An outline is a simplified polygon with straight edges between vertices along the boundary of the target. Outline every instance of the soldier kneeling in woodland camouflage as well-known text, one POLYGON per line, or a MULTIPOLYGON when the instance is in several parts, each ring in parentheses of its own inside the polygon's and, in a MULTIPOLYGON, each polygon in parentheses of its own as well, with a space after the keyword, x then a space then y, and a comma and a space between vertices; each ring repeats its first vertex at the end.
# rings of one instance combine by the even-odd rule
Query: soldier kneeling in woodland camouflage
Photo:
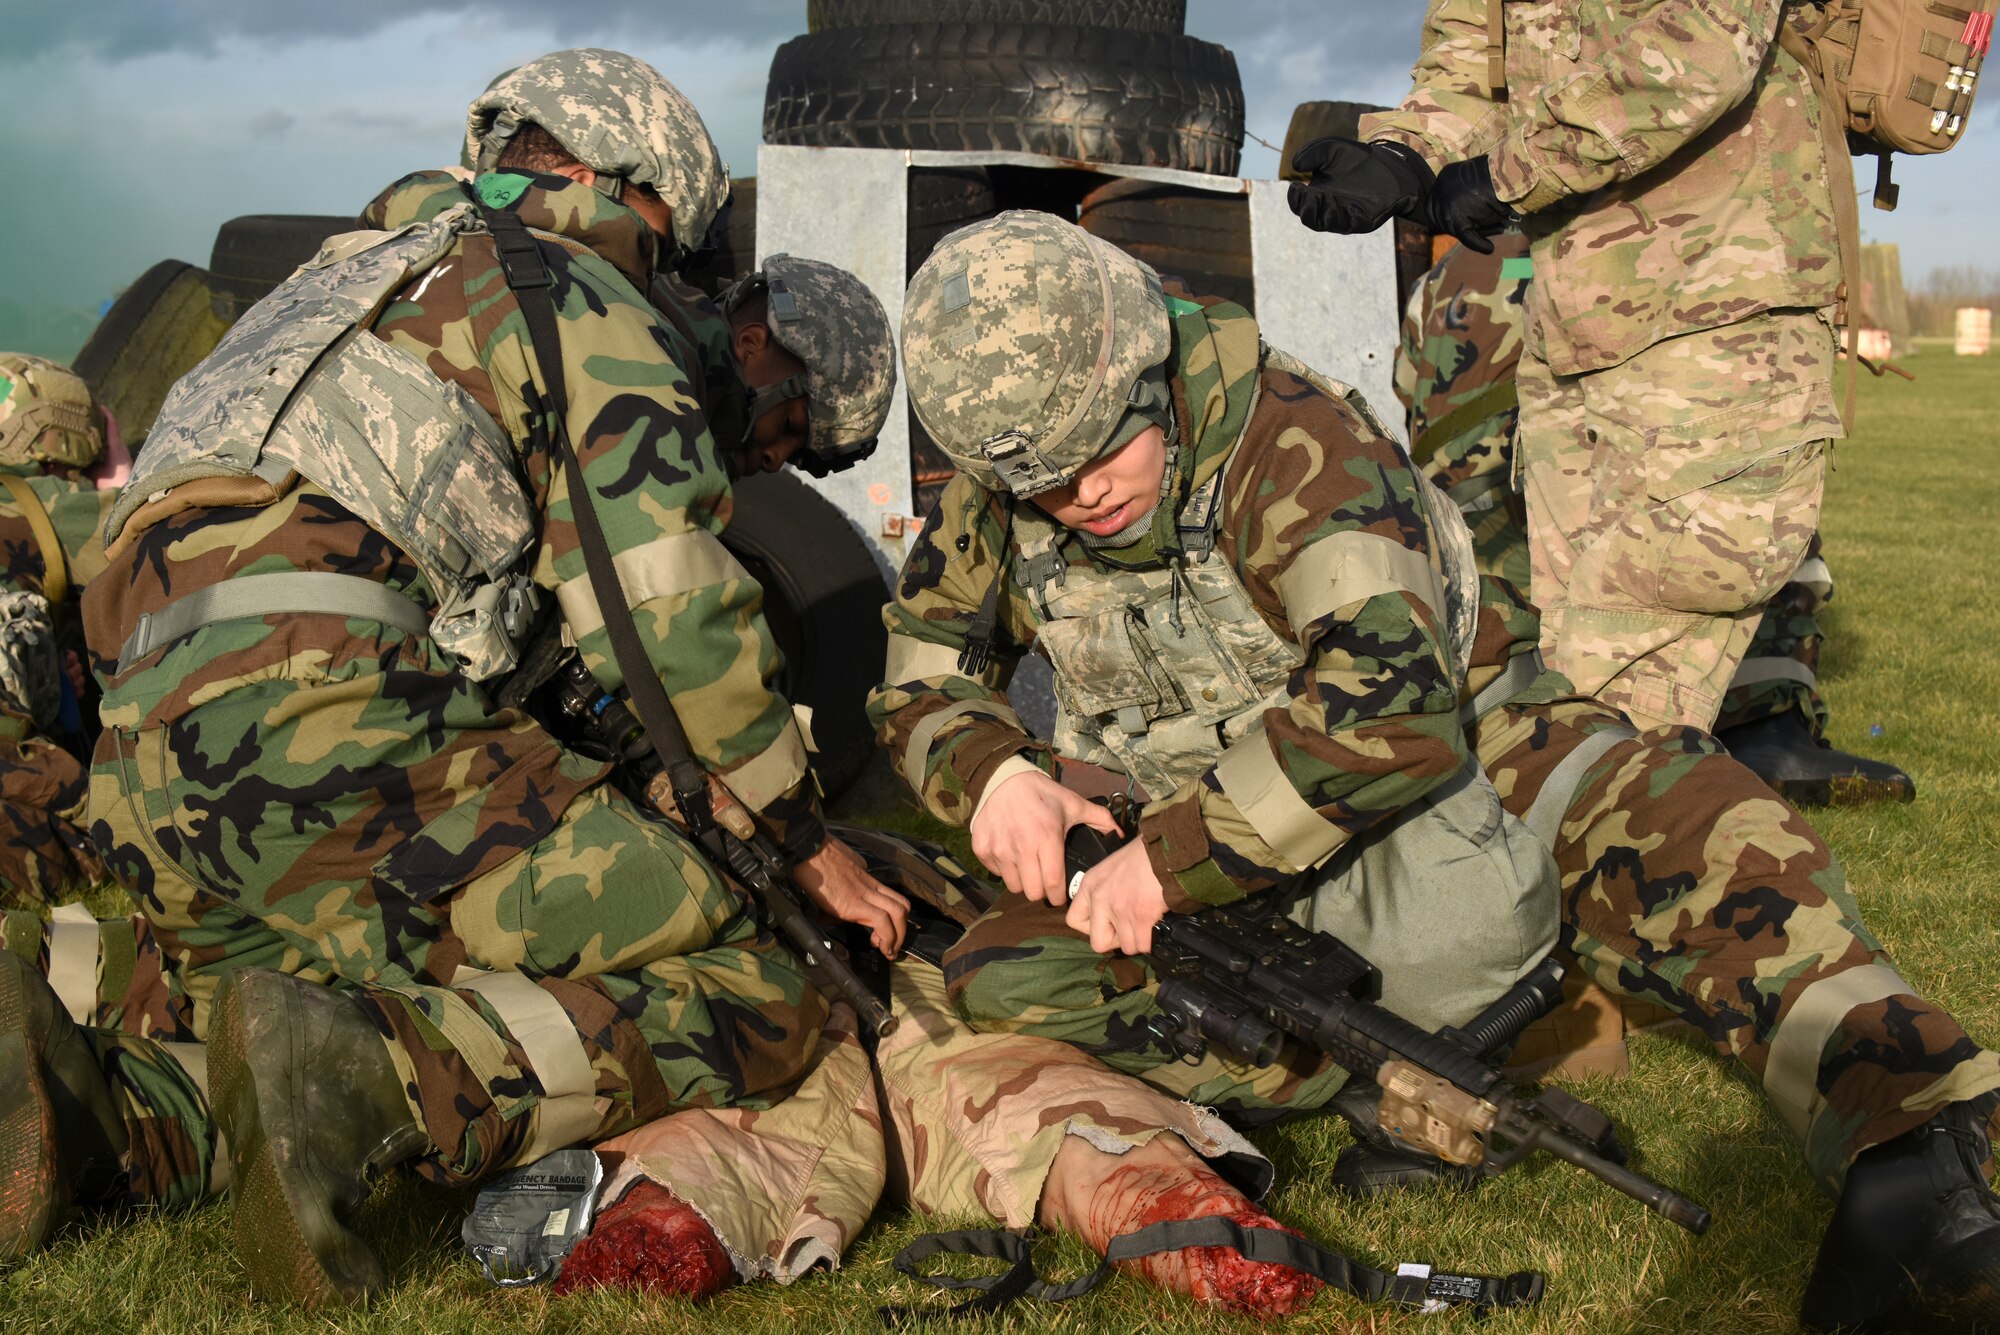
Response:
MULTIPOLYGON (((1988 1319, 2000 1269, 2000 1213, 1985 1177, 2000 1061, 1904 982, 1864 924, 1832 854, 1809 825, 1696 727, 1641 732, 1539 664, 1535 612, 1502 583, 1477 578, 1463 522, 1353 395, 1263 342, 1242 309, 1168 299, 1150 269, 1071 225, 1037 214, 1008 214, 948 238, 911 282, 902 343, 912 405, 960 470, 903 567, 891 609, 888 677, 869 705, 894 762, 929 811, 970 829, 975 853, 1014 890, 944 958, 950 997, 975 1027, 1063 1039, 1164 1089, 1234 1113, 1325 1107, 1342 1091, 1343 1070, 1297 1046, 1260 1069, 1215 1054, 1183 1062, 1142 954, 1161 918, 1264 893, 1286 895, 1294 918, 1343 938, 1382 969, 1384 1004, 1427 1029, 1465 1022, 1556 947, 1608 989, 1671 1008, 1756 1078, 1838 1204, 1805 1297, 1806 1324, 1972 1330, 1988 1319), (1106 814, 1052 779, 1059 756, 1121 770, 1145 802, 1136 837, 1067 890, 1062 843, 1072 825, 1110 826, 1106 814), (1002 695, 1015 661, 1034 646, 1053 664, 1059 713, 1053 746, 1032 739, 1002 695)), ((1364 1159, 1340 1175, 1362 1186, 1407 1171, 1364 1159)))
MULTIPOLYGON (((801 1076, 827 1017, 827 1003, 702 848, 607 783, 608 764, 563 745, 519 706, 521 672, 569 642, 606 691, 630 681, 610 643, 618 594, 586 574, 584 527, 594 527, 628 601, 635 660, 681 708, 693 755, 791 856, 808 895, 894 953, 905 908, 822 823, 755 583, 718 542, 731 502, 727 469, 690 386, 695 351, 645 299, 655 271, 703 238, 727 188, 727 173, 695 110, 648 65, 610 51, 547 56, 499 80, 470 109, 471 182, 427 223, 343 238, 251 312, 164 406, 140 470, 106 523, 111 562, 85 602, 89 636, 107 679, 91 798, 96 842, 155 928, 207 1054, 75 1028, 48 986, 13 954, 0 955, 0 1260, 34 1248, 70 1206, 110 1200, 189 1204, 231 1181, 238 1248, 259 1294, 313 1302, 362 1300, 385 1282, 382 1264, 343 1223, 375 1174, 401 1161, 455 1184, 682 1109, 756 1104, 801 1076), (553 300, 553 338, 530 332, 527 295, 537 285, 553 300)), ((839 421, 808 375, 769 409, 811 398, 804 448, 846 448, 873 436, 886 408, 893 353, 877 306, 870 420, 839 421)))

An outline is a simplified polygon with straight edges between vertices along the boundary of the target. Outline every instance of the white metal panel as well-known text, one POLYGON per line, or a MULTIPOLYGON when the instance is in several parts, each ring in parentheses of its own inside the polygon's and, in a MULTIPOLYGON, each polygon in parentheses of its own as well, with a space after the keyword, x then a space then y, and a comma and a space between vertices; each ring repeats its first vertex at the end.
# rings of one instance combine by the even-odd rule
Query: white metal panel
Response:
MULTIPOLYGON (((756 248, 759 261, 770 254, 787 253, 836 264, 858 276, 882 302, 893 330, 900 331, 905 287, 908 164, 904 153, 878 150, 761 145, 758 157, 756 248)), ((905 549, 904 537, 885 534, 885 519, 893 526, 912 515, 913 503, 905 390, 900 373, 877 450, 863 463, 812 484, 853 522, 890 579, 900 567, 905 549)))
POLYGON ((1384 424, 1401 439, 1405 417, 1394 394, 1394 359, 1400 333, 1393 226, 1386 226, 1367 236, 1345 236, 1314 232, 1301 224, 1286 205, 1288 182, 1249 181, 1253 274, 1258 322, 1266 342, 1290 353, 1322 373, 1359 389, 1384 424))

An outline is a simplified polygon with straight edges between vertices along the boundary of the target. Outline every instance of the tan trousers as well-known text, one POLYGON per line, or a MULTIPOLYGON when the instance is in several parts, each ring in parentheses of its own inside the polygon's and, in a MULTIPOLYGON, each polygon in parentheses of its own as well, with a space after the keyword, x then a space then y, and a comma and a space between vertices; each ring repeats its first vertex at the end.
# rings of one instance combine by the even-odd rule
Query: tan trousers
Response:
POLYGON ((1254 1176, 1269 1177, 1264 1157, 1211 1110, 1189 1104, 1108 1068, 1068 1044, 1029 1036, 976 1033, 951 1011, 939 970, 907 960, 892 969, 891 1004, 901 1023, 870 1060, 847 1006, 836 1005, 808 1074, 791 1095, 768 1110, 695 1110, 676 1113, 598 1146, 625 1156, 600 1196, 609 1205, 642 1178, 660 1183, 700 1211, 721 1238, 742 1278, 768 1277, 787 1283, 818 1265, 835 1266, 885 1192, 928 1214, 1020 1228, 1034 1223, 1048 1173, 1067 1136, 1076 1135, 1113 1154, 1136 1149, 1168 1131, 1208 1159, 1247 1157, 1254 1176))
POLYGON ((1662 341, 1619 366, 1579 375, 1557 375, 1529 349, 1520 363, 1520 457, 1528 519, 1534 599, 1541 609, 1543 656, 1581 690, 1621 709, 1641 726, 1711 725, 1768 600, 1798 568, 1817 527, 1828 443, 1843 434, 1831 386, 1836 353, 1831 326, 1819 311, 1785 309, 1662 341))

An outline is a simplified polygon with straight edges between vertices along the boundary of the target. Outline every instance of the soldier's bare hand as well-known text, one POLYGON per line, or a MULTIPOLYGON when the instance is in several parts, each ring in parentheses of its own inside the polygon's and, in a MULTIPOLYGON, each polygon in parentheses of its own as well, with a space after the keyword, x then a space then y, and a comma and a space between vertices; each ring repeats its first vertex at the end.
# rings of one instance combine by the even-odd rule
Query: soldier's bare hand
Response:
POLYGON ((1149 951, 1154 927, 1166 913, 1165 894, 1141 840, 1133 839, 1085 873, 1065 919, 1073 930, 1089 935, 1091 949, 1107 954, 1116 949, 1132 956, 1149 951))
POLYGON ((1038 770, 1009 776, 986 795, 970 830, 974 855, 1014 893, 1061 908, 1068 900, 1063 844, 1070 828, 1081 823, 1115 836, 1120 832, 1111 814, 1038 770))
POLYGON ((872 945, 886 957, 894 958, 900 951, 905 936, 909 906, 904 896, 882 885, 869 874, 862 858, 840 839, 829 835, 815 855, 799 862, 794 869, 796 882, 815 906, 839 920, 869 928, 872 945))

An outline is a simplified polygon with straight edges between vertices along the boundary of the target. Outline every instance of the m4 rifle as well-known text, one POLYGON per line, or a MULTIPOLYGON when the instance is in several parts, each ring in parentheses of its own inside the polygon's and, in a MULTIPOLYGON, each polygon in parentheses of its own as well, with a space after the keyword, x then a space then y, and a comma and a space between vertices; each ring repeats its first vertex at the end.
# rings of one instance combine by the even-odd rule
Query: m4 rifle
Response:
MULTIPOLYGON (((1380 977, 1374 966, 1338 937, 1301 926, 1282 911, 1282 895, 1266 893, 1192 914, 1167 914, 1155 928, 1148 960, 1160 980, 1155 1035, 1183 1056, 1198 1057, 1210 1047, 1256 1067, 1274 1063, 1287 1036, 1313 1047, 1358 1078, 1374 1081, 1382 1090, 1378 1116, 1383 1134, 1410 1149, 1492 1177, 1541 1150, 1575 1165, 1697 1235, 1707 1230, 1711 1217, 1704 1208, 1608 1157, 1610 1121, 1599 1110, 1559 1089, 1518 1092, 1487 1059, 1561 999, 1562 965, 1551 956, 1466 1025, 1429 1032, 1378 1004, 1380 977)), ((1088 826, 1071 829, 1066 850, 1072 881, 1114 850, 1118 843, 1088 826)))

